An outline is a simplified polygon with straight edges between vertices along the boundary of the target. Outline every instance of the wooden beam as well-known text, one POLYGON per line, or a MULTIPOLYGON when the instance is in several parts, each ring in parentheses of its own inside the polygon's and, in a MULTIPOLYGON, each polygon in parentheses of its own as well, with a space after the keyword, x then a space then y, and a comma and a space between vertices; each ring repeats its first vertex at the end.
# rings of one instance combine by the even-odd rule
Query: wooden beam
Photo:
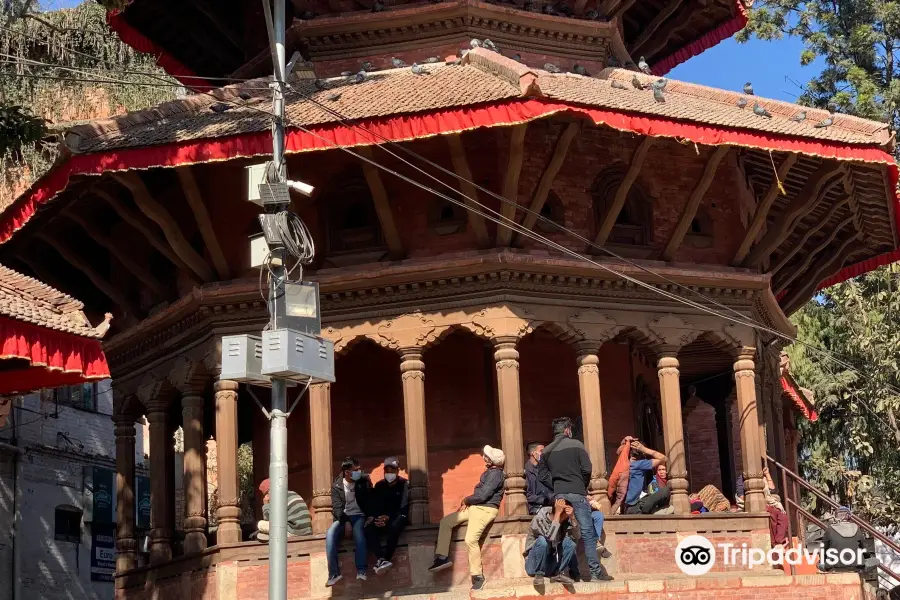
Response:
MULTIPOLYGON (((519 179, 524 156, 524 140, 527 129, 527 123, 512 127, 507 167, 501 196, 508 201, 501 204, 500 211, 503 217, 512 221, 516 220, 516 213, 518 198, 519 179)), ((511 228, 498 224, 497 235, 497 245, 502 246, 508 246, 512 243, 513 232, 511 228)))
POLYGON ((576 16, 580 16, 584 14, 584 10, 587 4, 587 0, 576 0, 574 8, 574 13, 576 16))
POLYGON ((477 187, 472 183, 473 179, 468 163, 460 134, 453 134, 446 137, 455 171, 460 179, 459 184, 461 193, 465 196, 464 200, 469 209, 469 223, 476 237, 478 244, 481 248, 488 248, 491 244, 484 216, 472 211, 477 210, 483 212, 482 208, 476 205, 472 200, 478 200, 477 187))
POLYGON ((34 278, 53 287, 62 293, 66 293, 67 286, 63 285, 59 277, 50 271, 43 265, 38 262, 35 258, 36 253, 23 250, 16 254, 15 257, 32 271, 34 278))
POLYGON ((189 272, 193 275, 186 263, 179 258, 165 241, 153 231, 153 225, 141 216, 127 208, 120 199, 100 189, 92 189, 91 193, 105 200, 123 220, 143 235, 152 246, 177 267, 189 272))
POLYGON ((850 196, 845 196, 831 207, 826 215, 811 226, 797 244, 793 244, 783 255, 775 266, 770 269, 770 272, 775 275, 802 249, 812 236, 822 229, 841 208, 848 204, 850 200, 850 196))
POLYGON ((813 249, 807 254, 801 266, 785 277, 777 286, 774 292, 777 295, 786 289, 795 280, 802 274, 806 272, 813 260, 821 254, 834 240, 842 229, 855 220, 855 215, 851 214, 836 225, 832 232, 813 249))
POLYGON ((154 199, 139 175, 129 172, 123 173, 113 173, 113 177, 131 191, 133 198, 139 209, 159 226, 170 246, 184 263, 205 282, 212 282, 215 278, 214 273, 204 259, 190 244, 182 233, 176 221, 162 205, 154 199))
POLYGON ((622 14, 630 8, 637 0, 604 0, 599 4, 598 12, 602 17, 611 18, 622 14))
POLYGON ((732 266, 740 266, 745 258, 763 225, 771 207, 780 192, 779 181, 785 180, 791 168, 799 158, 798 154, 790 153, 782 162, 777 169, 777 175, 773 175, 773 179, 768 191, 759 204, 753 219, 749 226, 745 236, 732 262, 732 266))
POLYGON ((145 266, 135 260, 125 251, 116 245, 114 241, 90 222, 73 210, 68 210, 63 213, 86 231, 93 240, 108 250, 113 258, 118 261, 137 278, 150 288, 159 298, 166 298, 166 290, 145 266))
POLYGON ((523 220, 522 227, 528 230, 532 230, 542 209, 556 177, 565 160, 570 145, 581 129, 581 121, 576 121, 568 124, 558 139, 552 156, 542 175, 538 185, 533 195, 530 207, 530 212, 526 213, 523 220))
POLYGON ((130 316, 136 317, 138 314, 131 303, 119 289, 94 270, 92 266, 75 254, 73 250, 67 247, 54 236, 43 233, 37 233, 34 237, 53 248, 68 262, 87 276, 94 285, 98 289, 130 316))
POLYGON ((853 243, 859 241, 859 233, 848 237, 834 252, 830 252, 822 256, 806 276, 789 295, 784 298, 785 314, 789 314, 803 306, 814 293, 817 286, 825 279, 841 268, 849 257, 860 248, 851 247, 853 243))
POLYGON ((796 224, 812 211, 840 180, 833 177, 845 171, 845 166, 828 161, 824 161, 816 172, 810 176, 800 193, 793 199, 770 227, 759 243, 752 250, 743 262, 744 266, 756 267, 789 237, 796 224))
POLYGON ((730 149, 730 145, 717 146, 707 162, 703 175, 695 187, 682 212, 680 219, 667 244, 662 254, 662 260, 671 261, 682 242, 685 235, 689 229, 704 196, 712 182, 719 165, 730 149))
MULTIPOLYGON (((657 31, 657 33, 643 44, 642 53, 649 61, 654 57, 661 53, 670 43, 672 37, 678 35, 684 30, 694 27, 692 19, 686 18, 680 18, 677 16, 671 19, 662 31, 657 31)), ((700 10, 699 5, 690 10, 700 10)))
POLYGON ((201 194, 200 190, 193 172, 189 166, 175 168, 186 199, 193 213, 203 240, 208 250, 219 279, 224 280, 230 279, 230 271, 227 260, 220 245, 208 211, 201 194))
POLYGON ((594 245, 599 246, 604 245, 625 203, 628 194, 641 169, 647 154, 655 139, 649 136, 644 138, 633 154, 630 165, 617 191, 613 201, 595 238, 594 245))
POLYGON ((671 17, 674 13, 681 5, 683 0, 670 0, 667 4, 653 19, 638 36, 631 46, 630 51, 633 56, 640 50, 641 46, 651 39, 662 24, 671 17))
MULTIPOLYGON (((380 175, 379 169, 368 162, 362 160, 362 168, 372 196, 378 218, 392 259, 397 260, 402 259, 405 255, 404 250, 387 193, 380 175)), ((372 160, 372 151, 369 146, 357 147, 357 152, 365 158, 372 160)))

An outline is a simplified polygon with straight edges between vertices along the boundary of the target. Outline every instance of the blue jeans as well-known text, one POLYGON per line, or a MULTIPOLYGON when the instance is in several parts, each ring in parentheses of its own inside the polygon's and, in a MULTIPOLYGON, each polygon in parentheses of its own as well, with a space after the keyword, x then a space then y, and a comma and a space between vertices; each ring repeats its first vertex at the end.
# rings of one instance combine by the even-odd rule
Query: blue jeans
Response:
POLYGON ((542 536, 536 539, 526 558, 525 571, 530 576, 534 576, 538 571, 549 577, 554 576, 564 571, 574 559, 576 550, 576 544, 570 537, 565 537, 556 549, 551 548, 546 538, 542 536))
POLYGON ((597 537, 591 508, 585 496, 574 494, 563 494, 562 497, 573 506, 573 510, 581 532, 581 536, 585 555, 592 577, 598 577, 603 573, 598 556, 596 545, 597 537))
POLYGON ((593 527, 597 540, 602 539, 602 535, 604 520, 604 514, 600 511, 592 511, 591 515, 593 523, 593 527))
MULTIPOLYGON (((341 574, 338 555, 340 542, 343 537, 345 528, 344 523, 335 521, 329 528, 326 534, 326 549, 329 579, 341 574)), ((351 524, 355 546, 355 562, 358 573, 365 573, 367 569, 367 547, 364 529, 366 517, 362 515, 348 516, 351 524)))

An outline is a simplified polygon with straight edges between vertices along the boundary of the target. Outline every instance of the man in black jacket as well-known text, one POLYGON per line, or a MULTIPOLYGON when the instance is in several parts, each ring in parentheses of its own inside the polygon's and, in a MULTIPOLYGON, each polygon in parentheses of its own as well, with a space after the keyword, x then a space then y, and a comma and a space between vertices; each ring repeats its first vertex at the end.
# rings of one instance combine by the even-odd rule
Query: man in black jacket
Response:
POLYGON ((551 506, 553 502, 553 491, 541 482, 538 475, 538 468, 544 448, 544 444, 537 442, 530 442, 526 447, 526 454, 528 457, 524 469, 526 484, 526 498, 528 506, 528 511, 530 515, 535 515, 543 507, 551 506))
POLYGON ((554 441, 544 448, 539 468, 539 478, 548 487, 552 489, 555 497, 562 497, 572 506, 581 531, 581 537, 585 554, 592 578, 600 580, 608 580, 612 579, 600 563, 596 546, 597 540, 593 525, 587 489, 590 482, 592 467, 590 458, 583 444, 572 437, 572 423, 569 418, 563 417, 553 420, 554 441))
POLYGON ((504 489, 505 475, 503 468, 506 456, 502 450, 485 445, 482 456, 486 469, 471 495, 463 499, 457 511, 446 516, 441 520, 434 561, 429 570, 435 572, 451 567, 453 563, 448 557, 453 528, 468 522, 465 538, 473 590, 481 590, 485 583, 481 558, 480 539, 483 533, 497 517, 504 489))
POLYGON ((392 564, 391 560, 401 534, 408 521, 409 491, 408 480, 399 476, 399 460, 395 457, 390 457, 384 460, 384 479, 375 484, 372 495, 372 515, 374 519, 365 528, 368 545, 377 559, 374 570, 379 575, 391 568, 392 564), (382 546, 380 538, 383 534, 386 538, 386 545, 382 546))
POLYGON ((333 484, 331 494, 334 521, 326 533, 326 549, 329 577, 326 586, 331 587, 341 580, 338 552, 341 538, 343 537, 346 523, 351 523, 355 547, 355 561, 357 569, 357 579, 365 580, 367 567, 367 546, 364 532, 367 516, 371 512, 370 505, 372 486, 370 478, 363 474, 356 458, 348 457, 342 461, 341 472, 336 478, 333 484))

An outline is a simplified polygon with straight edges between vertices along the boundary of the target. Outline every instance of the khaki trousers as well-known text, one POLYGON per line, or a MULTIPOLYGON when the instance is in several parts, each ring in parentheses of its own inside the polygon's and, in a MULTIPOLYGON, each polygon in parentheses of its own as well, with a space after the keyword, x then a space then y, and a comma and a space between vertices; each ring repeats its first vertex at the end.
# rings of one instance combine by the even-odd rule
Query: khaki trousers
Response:
POLYGON ((451 537, 453 529, 464 523, 468 523, 467 529, 464 540, 467 547, 470 575, 482 575, 483 571, 480 544, 480 539, 485 530, 495 519, 499 512, 496 507, 479 505, 467 507, 461 511, 448 514, 441 520, 436 549, 436 555, 449 556, 451 537))

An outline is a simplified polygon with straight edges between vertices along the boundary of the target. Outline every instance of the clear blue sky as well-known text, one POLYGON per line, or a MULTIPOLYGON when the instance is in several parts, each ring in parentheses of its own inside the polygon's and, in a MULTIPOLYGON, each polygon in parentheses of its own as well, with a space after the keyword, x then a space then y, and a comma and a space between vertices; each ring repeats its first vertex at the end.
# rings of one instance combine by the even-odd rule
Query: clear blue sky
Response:
MULTIPOLYGON (((804 86, 821 68, 821 63, 801 68, 799 59, 803 44, 798 39, 788 39, 772 42, 752 40, 745 44, 738 44, 732 39, 728 39, 672 70, 668 76, 675 79, 726 89, 739 90, 747 80, 752 82, 757 95, 787 101, 795 101, 800 91, 794 83, 784 78, 788 77, 804 86)), ((83 0, 41 0, 41 5, 46 9, 71 7, 78 4, 83 0)))

